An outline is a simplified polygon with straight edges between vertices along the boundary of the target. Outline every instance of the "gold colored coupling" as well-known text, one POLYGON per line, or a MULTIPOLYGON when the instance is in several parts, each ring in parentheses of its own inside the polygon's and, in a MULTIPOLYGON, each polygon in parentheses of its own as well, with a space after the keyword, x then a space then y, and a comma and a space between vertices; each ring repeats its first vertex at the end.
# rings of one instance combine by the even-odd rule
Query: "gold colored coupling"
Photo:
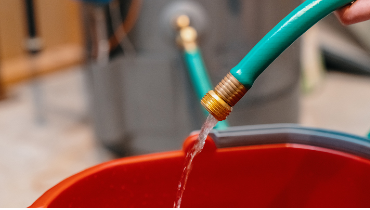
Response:
POLYGON ((196 49, 197 45, 196 41, 197 39, 197 32, 194 28, 190 26, 190 20, 188 16, 186 15, 181 15, 177 17, 175 21, 175 25, 178 31, 177 42, 177 43, 187 51, 190 51, 196 49))
POLYGON ((224 79, 217 85, 214 91, 212 90, 210 91, 202 98, 201 103, 209 113, 213 115, 216 119, 220 121, 225 120, 231 111, 233 106, 243 97, 248 90, 229 72, 224 79))

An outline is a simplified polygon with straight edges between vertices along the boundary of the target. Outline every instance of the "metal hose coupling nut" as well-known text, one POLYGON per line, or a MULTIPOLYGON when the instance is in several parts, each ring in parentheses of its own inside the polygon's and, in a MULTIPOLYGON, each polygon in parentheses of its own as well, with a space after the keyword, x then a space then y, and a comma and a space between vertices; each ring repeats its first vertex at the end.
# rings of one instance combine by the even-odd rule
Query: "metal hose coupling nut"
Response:
POLYGON ((212 90, 210 91, 202 98, 201 103, 208 112, 214 116, 217 120, 221 121, 226 119, 226 118, 232 110, 232 108, 245 94, 248 90, 229 72, 220 83, 216 87, 214 91, 212 90))

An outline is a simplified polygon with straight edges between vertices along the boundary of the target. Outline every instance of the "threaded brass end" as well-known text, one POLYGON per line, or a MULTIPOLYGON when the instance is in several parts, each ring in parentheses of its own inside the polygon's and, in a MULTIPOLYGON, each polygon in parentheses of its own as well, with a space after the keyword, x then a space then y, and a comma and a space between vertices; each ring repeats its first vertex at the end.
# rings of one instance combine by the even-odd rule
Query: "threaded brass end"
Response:
POLYGON ((230 106, 222 99, 212 90, 211 90, 202 98, 201 103, 207 110, 209 112, 218 120, 221 121, 226 119, 226 118, 232 110, 232 107, 230 106))
POLYGON ((217 120, 221 121, 226 119, 226 118, 232 110, 232 106, 234 106, 245 94, 248 90, 229 72, 226 77, 216 86, 215 91, 211 90, 202 98, 201 103, 217 120))
POLYGON ((231 106, 233 106, 244 96, 247 91, 247 89, 230 73, 228 73, 220 83, 215 87, 215 91, 225 102, 231 106))

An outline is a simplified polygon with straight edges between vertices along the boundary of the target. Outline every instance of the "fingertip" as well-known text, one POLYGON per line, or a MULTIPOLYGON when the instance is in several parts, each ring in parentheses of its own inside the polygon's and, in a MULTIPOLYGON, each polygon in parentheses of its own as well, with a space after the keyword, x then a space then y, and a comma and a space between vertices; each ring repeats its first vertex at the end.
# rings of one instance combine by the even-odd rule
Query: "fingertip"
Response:
POLYGON ((353 24, 353 20, 348 13, 349 6, 344 6, 346 7, 343 7, 334 12, 334 13, 337 17, 341 23, 341 24, 346 26, 352 24, 353 24))
POLYGON ((358 23, 352 19, 345 16, 341 17, 340 16, 339 20, 342 25, 346 26, 356 23, 358 23))
POLYGON ((347 25, 354 24, 360 22, 365 21, 370 19, 370 1, 368 0, 357 0, 357 1, 351 4, 341 8, 336 11, 335 13, 340 21, 343 25, 347 25))

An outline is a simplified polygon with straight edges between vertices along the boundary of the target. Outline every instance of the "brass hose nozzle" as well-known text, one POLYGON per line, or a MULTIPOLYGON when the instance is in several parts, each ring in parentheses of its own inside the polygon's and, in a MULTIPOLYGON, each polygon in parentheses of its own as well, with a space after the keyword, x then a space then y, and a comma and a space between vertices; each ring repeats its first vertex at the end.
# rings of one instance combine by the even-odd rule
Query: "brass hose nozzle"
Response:
POLYGON ((231 111, 233 106, 243 97, 248 90, 229 72, 220 83, 216 87, 214 91, 212 90, 210 91, 202 98, 201 103, 208 112, 213 115, 216 119, 220 121, 225 120, 231 111))

